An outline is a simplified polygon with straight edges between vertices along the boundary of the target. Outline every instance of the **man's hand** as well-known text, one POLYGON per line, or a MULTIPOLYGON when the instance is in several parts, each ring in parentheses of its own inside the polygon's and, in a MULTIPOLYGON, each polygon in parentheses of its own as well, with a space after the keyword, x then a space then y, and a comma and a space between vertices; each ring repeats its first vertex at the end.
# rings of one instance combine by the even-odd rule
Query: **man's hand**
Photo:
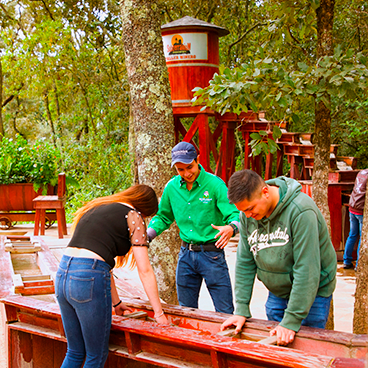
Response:
POLYGON ((232 227, 228 225, 222 226, 216 226, 212 224, 210 225, 215 229, 219 230, 219 232, 220 233, 216 234, 215 239, 219 237, 220 235, 220 237, 215 244, 216 246, 217 247, 223 249, 228 243, 233 234, 234 231, 232 227))
POLYGON ((295 331, 285 328, 279 325, 276 328, 270 331, 270 336, 276 335, 277 337, 277 345, 287 345, 293 341, 295 336, 295 331))
POLYGON ((235 329, 234 333, 236 334, 240 332, 246 321, 246 317, 235 315, 233 316, 229 317, 221 326, 220 330, 223 331, 228 327, 235 325, 235 329))

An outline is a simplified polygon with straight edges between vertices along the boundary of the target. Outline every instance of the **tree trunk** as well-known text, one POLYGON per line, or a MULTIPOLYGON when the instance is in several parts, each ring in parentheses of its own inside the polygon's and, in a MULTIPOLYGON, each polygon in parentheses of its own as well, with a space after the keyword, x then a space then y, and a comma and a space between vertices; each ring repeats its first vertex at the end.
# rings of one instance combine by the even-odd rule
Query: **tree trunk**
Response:
MULTIPOLYGON (((357 271, 355 301, 354 308, 353 329, 353 333, 358 334, 368 334, 368 293, 367 289, 368 281, 368 228, 368 196, 366 191, 363 219, 363 223, 361 235, 361 241, 358 266, 357 271)), ((367 183, 367 190, 368 188, 368 181, 367 183)))
POLYGON ((5 136, 5 133, 3 123, 2 114, 3 96, 3 77, 2 66, 2 62, 0 58, 0 139, 5 136))
MULTIPOLYGON (((129 80, 132 116, 133 120, 131 125, 135 152, 135 162, 137 166, 138 178, 139 183, 150 185, 160 197, 166 184, 173 174, 170 153, 174 143, 174 127, 170 88, 167 69, 163 51, 163 47, 157 3, 152 0, 123 0, 121 4, 121 14, 123 22, 122 37, 126 59, 126 66, 129 80)), ((170 303, 176 303, 175 272, 180 241, 177 229, 175 225, 170 231, 166 231, 153 242, 150 248, 151 260, 157 279, 161 298, 170 303)))
MULTIPOLYGON (((322 213, 326 221, 330 234, 331 230, 330 214, 328 204, 328 175, 330 163, 331 127, 331 112, 330 107, 326 105, 323 101, 316 101, 315 106, 315 127, 313 139, 313 143, 315 148, 314 166, 313 171, 313 199, 322 213)), ((317 23, 317 60, 324 56, 333 54, 333 32, 334 10, 335 0, 320 0, 320 6, 316 9, 317 23)), ((333 312, 333 307, 331 307, 326 329, 334 329, 333 312)), ((327 100, 330 101, 330 96, 326 96, 327 100)), ((333 306, 333 302, 330 304, 333 306)))
POLYGON ((44 100, 47 117, 50 127, 52 135, 53 143, 55 147, 56 148, 57 148, 56 143, 56 134, 52 117, 50 109, 49 102, 48 92, 44 92, 44 100))

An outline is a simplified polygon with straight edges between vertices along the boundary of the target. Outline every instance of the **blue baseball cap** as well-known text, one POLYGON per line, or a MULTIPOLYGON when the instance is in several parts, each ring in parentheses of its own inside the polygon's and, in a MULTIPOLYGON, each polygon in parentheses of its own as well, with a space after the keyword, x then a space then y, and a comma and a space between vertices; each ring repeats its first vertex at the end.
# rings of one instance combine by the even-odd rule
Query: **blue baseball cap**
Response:
POLYGON ((193 160, 197 158, 197 153, 195 147, 191 144, 187 142, 180 142, 173 148, 171 153, 172 155, 172 162, 171 167, 173 167, 178 162, 186 164, 190 164, 193 160))

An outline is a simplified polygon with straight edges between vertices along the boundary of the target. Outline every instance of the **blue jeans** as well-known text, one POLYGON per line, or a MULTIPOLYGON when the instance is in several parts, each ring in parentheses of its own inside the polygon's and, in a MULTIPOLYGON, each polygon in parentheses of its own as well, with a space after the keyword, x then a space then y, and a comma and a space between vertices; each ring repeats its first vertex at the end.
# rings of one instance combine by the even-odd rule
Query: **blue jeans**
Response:
MULTIPOLYGON (((344 264, 348 265, 352 264, 353 259, 352 255, 357 238, 361 236, 362 227, 363 223, 363 215, 357 215, 350 212, 349 211, 350 227, 349 235, 348 237, 345 246, 343 261, 344 264)), ((358 264, 360 245, 360 239, 359 242, 357 252, 357 262, 358 264)))
POLYGON ((61 261, 56 275, 55 292, 60 308, 62 320, 67 340, 67 353, 61 368, 80 368, 85 360, 84 368, 103 368, 108 355, 108 348, 112 316, 111 286, 110 273, 111 268, 106 262, 95 259, 71 257, 64 255, 61 261))
POLYGON ((232 314, 234 310, 231 283, 227 264, 225 258, 224 252, 203 251, 197 252, 191 251, 182 246, 180 250, 178 264, 176 272, 176 281, 179 305, 189 307, 198 308, 198 302, 199 294, 203 279, 204 279, 212 299, 216 311, 224 313, 232 314))
MULTIPOLYGON (((314 302, 311 307, 308 315, 302 322, 302 326, 306 326, 320 328, 325 328, 327 322, 332 296, 328 297, 323 297, 317 295, 314 302)), ((284 315, 284 312, 287 307, 288 299, 280 298, 269 292, 269 296, 265 306, 268 320, 281 322, 284 315)))

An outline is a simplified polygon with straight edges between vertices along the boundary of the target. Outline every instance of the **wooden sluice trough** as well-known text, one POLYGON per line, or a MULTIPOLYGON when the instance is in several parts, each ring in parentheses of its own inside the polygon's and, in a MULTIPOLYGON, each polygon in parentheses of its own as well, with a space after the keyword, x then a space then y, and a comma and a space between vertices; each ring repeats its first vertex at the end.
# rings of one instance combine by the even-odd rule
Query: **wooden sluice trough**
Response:
POLYGON ((8 235, 10 236, 0 236, 0 253, 1 277, 0 296, 5 296, 9 294, 34 295, 49 294, 54 294, 54 281, 50 270, 55 271, 56 267, 56 259, 51 255, 46 245, 40 238, 27 236, 8 235))
MULTIPOLYGON (((240 337, 225 336, 219 333, 221 324, 229 315, 165 304, 164 310, 171 325, 165 326, 157 324, 153 318, 152 308, 138 288, 122 276, 115 281, 123 302, 132 308, 133 314, 129 316, 113 316, 110 340, 110 352, 105 368, 120 368, 124 367, 145 368, 159 367, 172 368, 182 367, 191 368, 213 367, 218 368, 292 367, 299 368, 365 368, 368 355, 368 336, 302 327, 292 344, 287 347, 280 347, 269 344, 275 341, 269 338, 269 331, 277 324, 273 322, 251 319, 247 322, 240 337), (137 294, 141 299, 132 298, 137 294)), ((15 295, 16 290, 19 294, 22 289, 16 289, 16 279, 13 275, 23 268, 22 280, 23 284, 26 276, 37 277, 48 275, 53 279, 58 266, 57 259, 41 238, 29 238, 30 244, 22 243, 25 239, 11 239, 12 245, 2 236, 0 242, 0 296, 5 309, 8 358, 8 367, 15 368, 59 368, 65 356, 66 350, 66 340, 59 309, 53 294, 41 295, 46 285, 34 285, 29 289, 40 293, 27 293, 23 291, 23 295, 15 295), (28 264, 20 259, 27 256, 31 259, 28 264), (20 249, 28 251, 19 253, 20 249)))
MULTIPOLYGON (((210 367, 221 368, 289 367, 298 368, 361 368, 366 367, 368 344, 368 335, 360 335, 302 327, 295 340, 289 347, 280 347, 267 344, 268 333, 276 324, 272 322, 252 319, 247 322, 242 334, 245 339, 223 336, 219 334, 220 324, 229 316, 220 313, 196 310, 172 305, 164 305, 164 310, 170 322, 169 326, 158 325, 153 319, 153 311, 148 303, 130 298, 122 300, 134 310, 133 316, 113 316, 113 320, 110 339, 110 352, 105 368, 122 367, 146 368, 157 367, 175 368, 179 367, 196 368, 210 367)), ((24 296, 9 296, 1 300, 5 305, 7 323, 9 368, 36 367, 55 368, 60 366, 66 352, 66 341, 58 305, 24 296)))

